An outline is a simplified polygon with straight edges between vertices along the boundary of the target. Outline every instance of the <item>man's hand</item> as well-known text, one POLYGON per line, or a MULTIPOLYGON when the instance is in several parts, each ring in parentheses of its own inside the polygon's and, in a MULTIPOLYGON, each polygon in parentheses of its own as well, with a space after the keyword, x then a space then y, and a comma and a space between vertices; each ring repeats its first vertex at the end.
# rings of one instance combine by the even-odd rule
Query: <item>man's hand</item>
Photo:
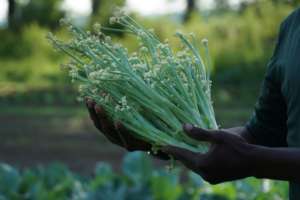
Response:
POLYGON ((185 125, 184 129, 188 136, 197 140, 202 141, 210 142, 211 146, 208 152, 204 154, 192 152, 188 150, 176 147, 170 146, 164 148, 163 151, 168 154, 174 156, 174 158, 180 161, 188 168, 194 171, 211 184, 216 184, 227 181, 230 181, 247 177, 252 175, 252 168, 251 159, 249 159, 248 153, 251 152, 252 145, 248 144, 244 138, 238 135, 233 134, 227 131, 219 130, 206 130, 194 127, 190 125, 185 125))
MULTIPOLYGON (((151 144, 148 143, 142 140, 136 138, 120 123, 111 121, 107 115, 104 109, 96 105, 97 104, 93 101, 88 99, 87 101, 86 99, 86 104, 91 118, 95 126, 100 132, 104 134, 107 139, 111 142, 122 147, 123 147, 129 151, 134 151, 138 150, 143 151, 150 151, 151 154, 151 144)), ((170 158, 164 153, 159 151, 154 156, 164 160, 170 158)))

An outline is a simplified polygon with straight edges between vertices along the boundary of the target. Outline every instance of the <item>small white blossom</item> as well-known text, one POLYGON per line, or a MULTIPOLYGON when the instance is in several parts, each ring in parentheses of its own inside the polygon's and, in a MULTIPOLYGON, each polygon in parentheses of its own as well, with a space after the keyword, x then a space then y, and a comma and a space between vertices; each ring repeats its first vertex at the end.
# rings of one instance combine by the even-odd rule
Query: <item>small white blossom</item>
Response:
POLYGON ((144 46, 142 48, 141 46, 140 52, 143 53, 148 53, 148 48, 144 46))
POLYGON ((139 30, 137 34, 139 34, 137 35, 143 38, 148 36, 147 35, 143 30, 139 30))
POLYGON ((128 105, 126 96, 123 96, 115 107, 115 111, 119 111, 123 112, 121 111, 126 111, 130 109, 130 107, 128 105))
POLYGON ((152 34, 154 34, 154 32, 155 32, 153 28, 147 30, 152 34))
POLYGON ((205 39, 201 39, 203 40, 201 41, 204 46, 207 46, 208 44, 208 39, 207 38, 203 38, 205 39))
POLYGON ((95 23, 93 26, 94 31, 97 33, 101 32, 101 24, 99 23, 95 23))
POLYGON ((76 80, 79 75, 78 71, 79 73, 79 71, 77 67, 72 65, 69 65, 70 68, 69 73, 70 77, 72 78, 72 82, 75 81, 75 78, 76 80))
POLYGON ((88 85, 84 84, 80 84, 82 85, 79 85, 78 89, 79 93, 83 93, 87 91, 88 89, 88 85))
POLYGON ((118 22, 119 21, 117 17, 111 17, 109 20, 110 25, 111 24, 114 24, 118 22))
POLYGON ((196 34, 192 32, 188 34, 192 37, 197 37, 194 35, 196 34))
POLYGON ((138 63, 139 62, 139 58, 136 56, 132 56, 134 57, 131 57, 128 59, 130 63, 138 63))
POLYGON ((71 24, 71 20, 68 18, 63 18, 59 20, 60 25, 63 25, 61 26, 66 25, 67 25, 71 24))

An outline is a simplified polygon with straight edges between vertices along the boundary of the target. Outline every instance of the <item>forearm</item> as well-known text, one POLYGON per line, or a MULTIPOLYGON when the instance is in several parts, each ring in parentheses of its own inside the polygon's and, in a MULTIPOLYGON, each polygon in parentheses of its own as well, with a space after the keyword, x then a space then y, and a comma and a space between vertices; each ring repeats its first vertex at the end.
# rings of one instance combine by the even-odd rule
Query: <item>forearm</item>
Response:
POLYGON ((281 180, 295 181, 300 183, 300 172, 299 174, 300 166, 300 148, 272 148, 256 145, 255 139, 251 135, 245 127, 234 127, 225 130, 238 135, 239 135, 245 139, 249 143, 250 149, 246 154, 248 154, 251 161, 253 170, 251 171, 252 175, 258 178, 265 178, 281 180))
POLYGON ((300 184, 300 172, 299 174, 300 167, 300 148, 271 148, 255 145, 250 145, 251 147, 248 153, 250 159, 252 164, 251 164, 253 176, 260 178, 266 178, 280 180, 285 180, 299 182, 300 184))

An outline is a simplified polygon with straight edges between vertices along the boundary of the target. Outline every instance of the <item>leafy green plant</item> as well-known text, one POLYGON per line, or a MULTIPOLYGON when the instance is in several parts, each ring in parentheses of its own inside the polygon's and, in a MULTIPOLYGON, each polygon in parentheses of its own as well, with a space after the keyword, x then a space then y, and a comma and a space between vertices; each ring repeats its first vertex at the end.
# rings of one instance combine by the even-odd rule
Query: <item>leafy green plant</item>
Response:
POLYGON ((109 164, 100 161, 96 166, 93 176, 84 177, 72 172, 62 164, 54 163, 48 166, 40 166, 30 169, 18 170, 6 164, 0 164, 0 200, 16 200, 23 199, 38 200, 42 199, 49 200, 65 199, 84 200, 174 200, 253 200, 261 199, 266 200, 283 199, 287 199, 288 189, 287 184, 282 182, 268 181, 268 187, 265 189, 264 182, 254 179, 249 179, 212 186, 205 182, 197 175, 191 172, 183 173, 179 167, 171 171, 162 168, 154 168, 149 156, 141 152, 134 152, 125 156, 120 173, 113 170, 109 164), (185 181, 180 181, 181 177, 185 181))

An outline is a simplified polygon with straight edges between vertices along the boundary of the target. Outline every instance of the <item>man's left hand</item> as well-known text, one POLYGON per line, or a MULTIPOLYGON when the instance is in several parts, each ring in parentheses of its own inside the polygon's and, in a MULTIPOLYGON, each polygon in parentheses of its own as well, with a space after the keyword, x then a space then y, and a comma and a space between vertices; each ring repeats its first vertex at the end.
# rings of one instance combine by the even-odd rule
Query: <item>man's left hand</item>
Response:
POLYGON ((203 141, 211 143, 210 150, 206 153, 197 153, 184 149, 172 146, 163 147, 163 151, 181 162, 188 168, 200 175, 203 179, 212 184, 216 184, 228 181, 230 181, 252 176, 252 165, 254 161, 249 158, 253 147, 253 145, 247 143, 245 139, 226 130, 207 130, 195 127, 188 124, 184 126, 184 130, 189 137, 199 141, 203 141))

